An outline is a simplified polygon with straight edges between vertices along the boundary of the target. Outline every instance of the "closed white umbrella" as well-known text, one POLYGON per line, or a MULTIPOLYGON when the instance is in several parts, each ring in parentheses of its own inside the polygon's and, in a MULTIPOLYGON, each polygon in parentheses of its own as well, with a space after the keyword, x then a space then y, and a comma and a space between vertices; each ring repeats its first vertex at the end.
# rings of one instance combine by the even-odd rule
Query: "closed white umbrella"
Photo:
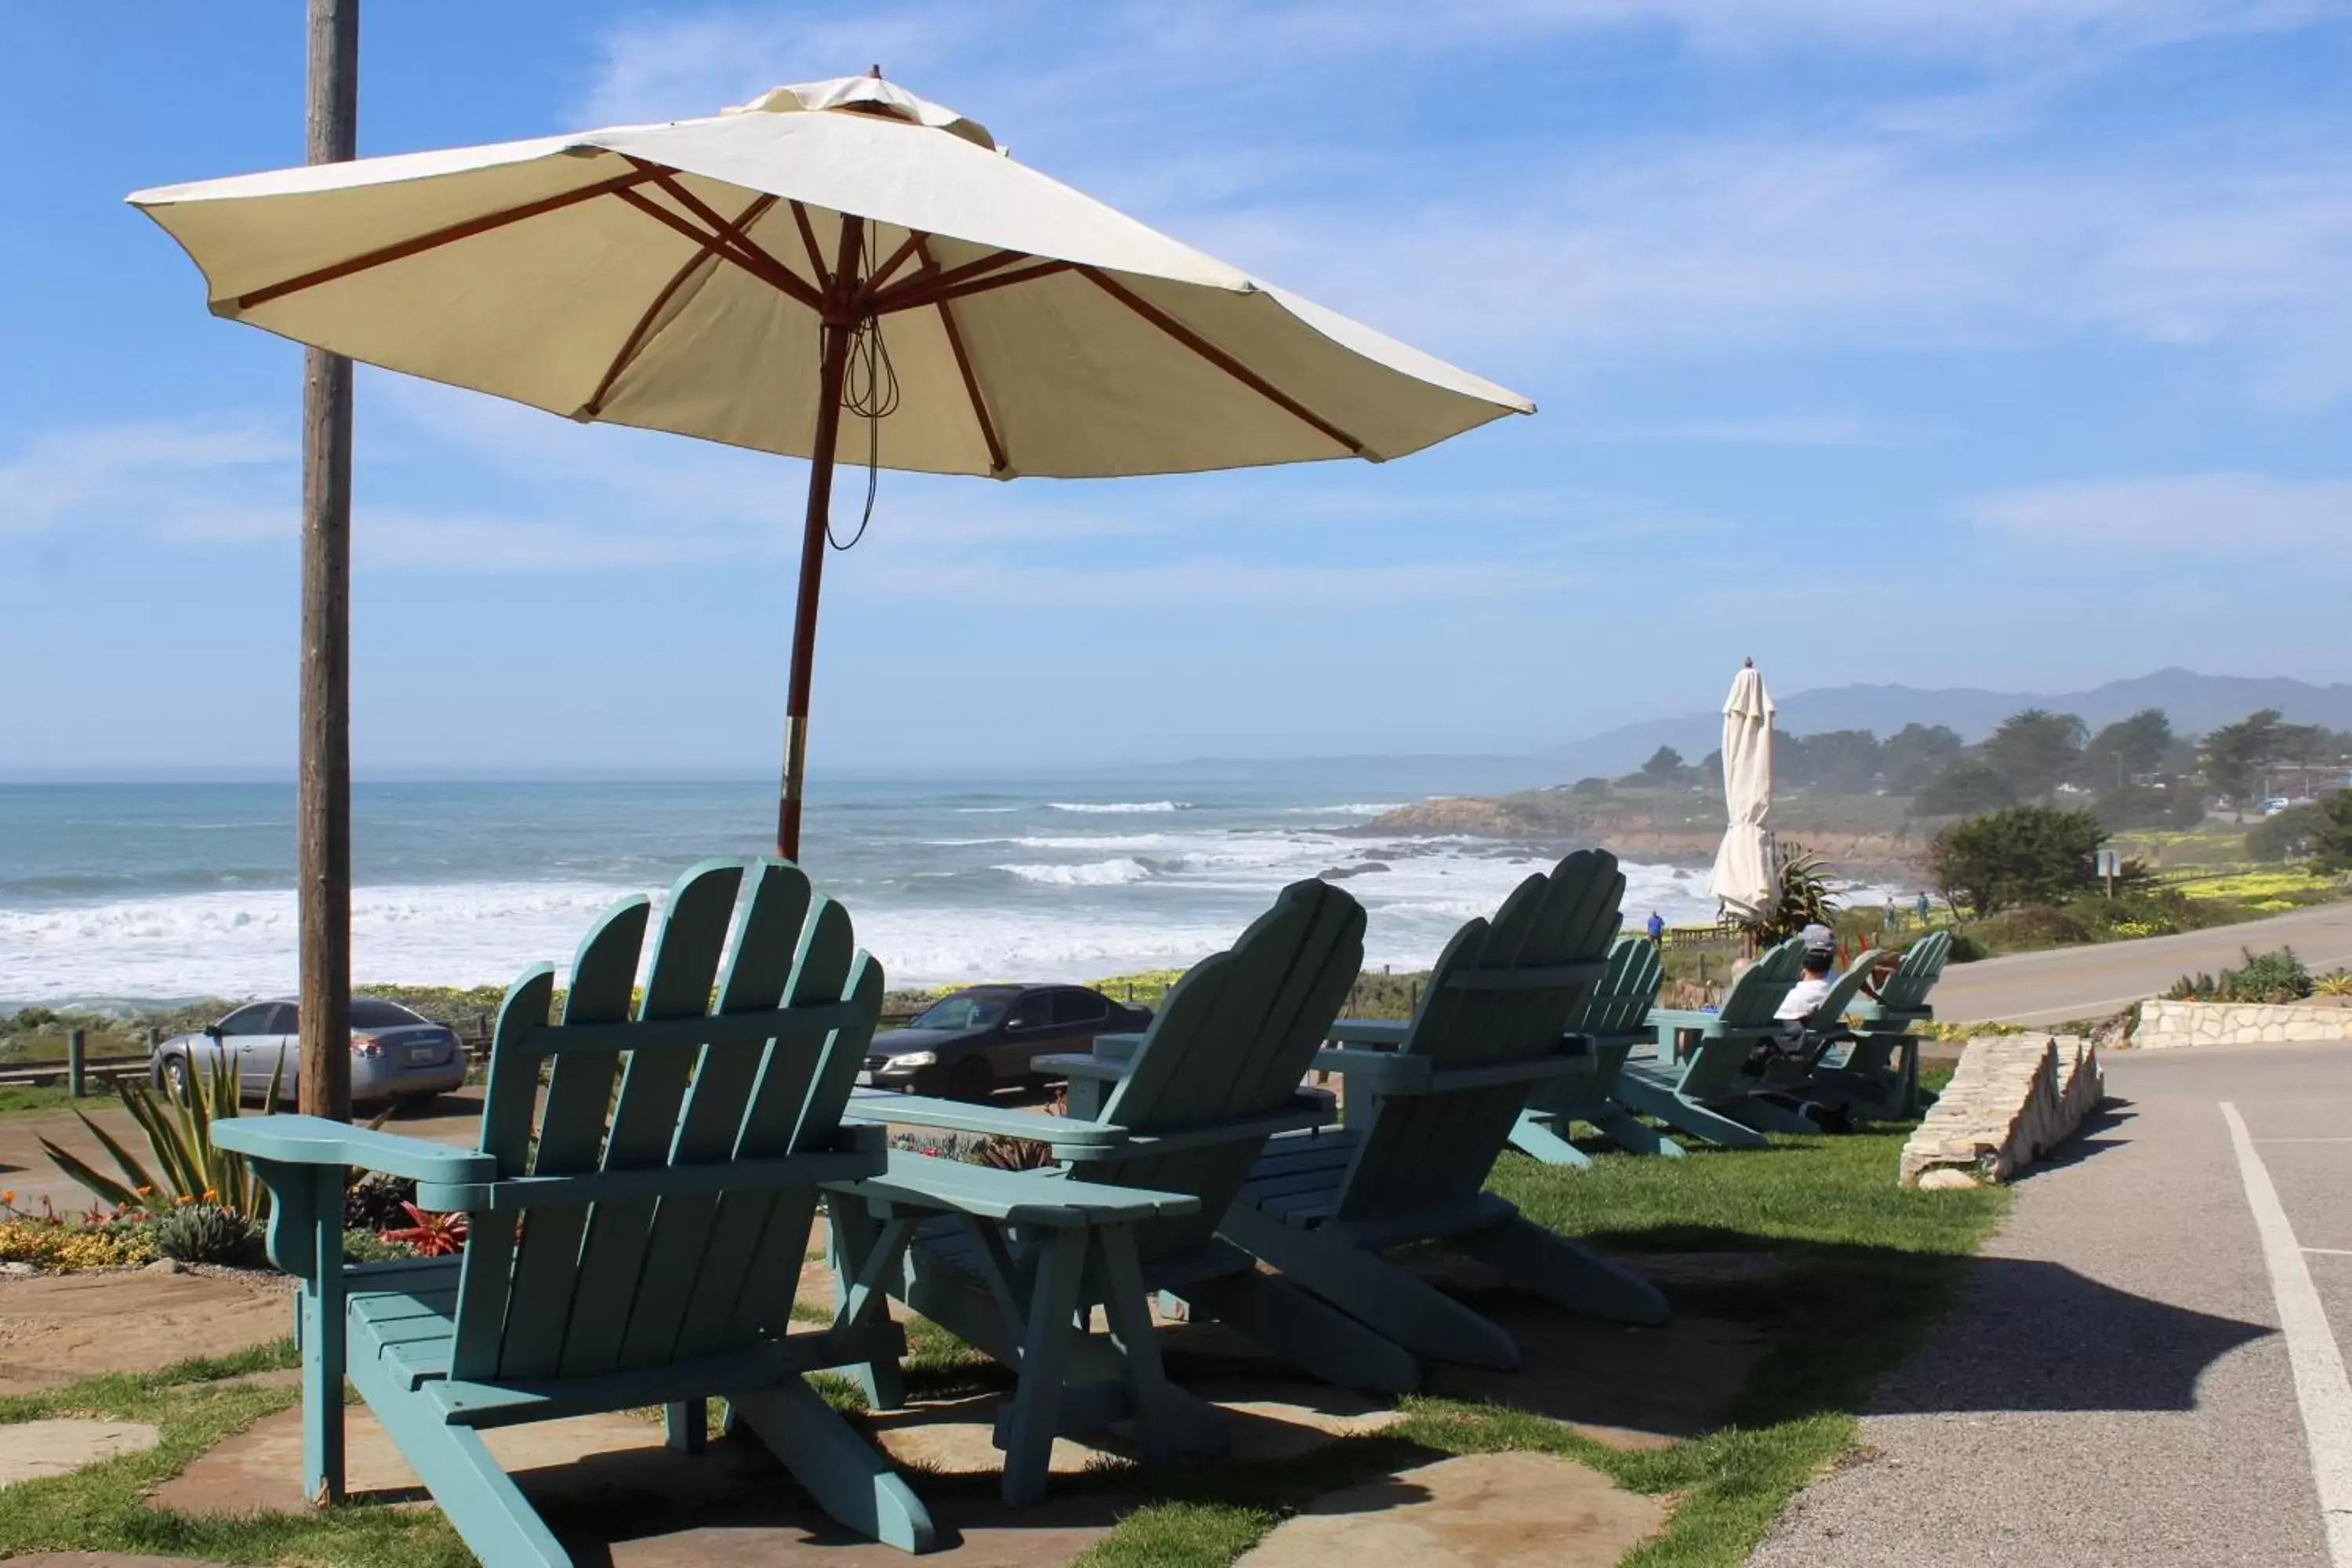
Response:
POLYGON ((213 312, 362 361, 589 420, 613 421, 813 459, 791 673, 780 847, 794 853, 815 617, 834 458, 937 473, 1102 477, 1405 454, 1531 405, 1526 399, 1229 267, 1008 158, 983 127, 876 76, 778 88, 744 108, 706 118, 446 152, 383 157, 142 191, 129 198, 178 239, 205 274, 213 312))
POLYGON ((1728 824, 1710 877, 1709 890, 1728 914, 1739 918, 1759 918, 1775 904, 1777 892, 1765 824, 1771 803, 1771 734, 1774 708, 1761 676, 1748 659, 1734 681, 1725 702, 1721 752, 1728 824))

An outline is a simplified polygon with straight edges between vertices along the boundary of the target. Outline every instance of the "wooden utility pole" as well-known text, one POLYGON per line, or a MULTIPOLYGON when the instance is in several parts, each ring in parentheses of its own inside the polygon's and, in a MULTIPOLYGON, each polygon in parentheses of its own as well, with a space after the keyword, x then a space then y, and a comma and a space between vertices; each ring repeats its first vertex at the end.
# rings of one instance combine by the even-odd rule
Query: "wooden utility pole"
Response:
MULTIPOLYGON (((350 974, 351 868, 349 709, 350 514, 352 433, 352 371, 349 359, 311 348, 305 355, 297 879, 299 908, 299 1108, 308 1114, 348 1121, 351 1114, 350 974)), ((355 156, 359 0, 308 0, 307 163, 347 162, 355 156)))

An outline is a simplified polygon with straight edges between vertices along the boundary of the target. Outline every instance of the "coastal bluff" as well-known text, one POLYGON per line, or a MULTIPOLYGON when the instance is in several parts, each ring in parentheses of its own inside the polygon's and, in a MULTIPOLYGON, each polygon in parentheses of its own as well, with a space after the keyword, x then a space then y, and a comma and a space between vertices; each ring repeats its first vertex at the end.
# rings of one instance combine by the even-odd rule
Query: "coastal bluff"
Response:
MULTIPOLYGON (((1366 837, 1456 837, 1545 845, 1597 844, 1633 860, 1696 867, 1711 863, 1725 827, 1719 801, 1706 802, 1711 811, 1656 811, 1623 799, 1591 800, 1559 788, 1501 795, 1434 798, 1399 806, 1346 832, 1366 837)), ((1840 824, 1833 802, 1796 802, 1775 812, 1773 827, 1785 838, 1800 841, 1826 858, 1842 875, 1865 879, 1902 880, 1917 875, 1928 836, 1906 822, 1888 826, 1840 824)))

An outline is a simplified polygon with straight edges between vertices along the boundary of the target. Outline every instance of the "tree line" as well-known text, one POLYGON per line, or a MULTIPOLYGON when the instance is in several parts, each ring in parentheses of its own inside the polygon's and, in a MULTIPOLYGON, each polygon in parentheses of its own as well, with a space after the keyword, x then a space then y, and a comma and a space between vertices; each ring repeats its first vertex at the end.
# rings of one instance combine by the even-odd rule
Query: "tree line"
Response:
MULTIPOLYGON (((1774 731, 1775 786, 1837 794, 1882 793, 1911 796, 1918 816, 1968 816, 2084 791, 2096 797, 2095 816, 2108 828, 2194 826, 2213 797, 2241 807, 2260 801, 2270 772, 2336 766, 2352 759, 2352 733, 2286 722, 2281 710, 2267 708, 2198 738, 2180 735, 2161 709, 2149 708, 2093 731, 2079 716, 2036 708, 2011 714, 1983 741, 1969 745, 1949 726, 1912 723, 1883 741, 1870 730, 1853 729, 1798 736, 1774 731)), ((1719 777, 1719 751, 1690 768, 1672 747, 1662 746, 1627 783, 1706 786, 1719 777)))

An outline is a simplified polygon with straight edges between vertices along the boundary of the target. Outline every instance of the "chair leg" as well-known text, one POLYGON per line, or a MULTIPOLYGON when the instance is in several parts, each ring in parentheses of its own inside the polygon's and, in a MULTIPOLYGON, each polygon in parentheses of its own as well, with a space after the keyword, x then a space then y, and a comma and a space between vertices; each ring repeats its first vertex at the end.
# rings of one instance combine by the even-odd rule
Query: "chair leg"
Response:
POLYGON ((1673 1091, 1627 1078, 1615 1092, 1618 1102, 1629 1110, 1655 1117, 1678 1131, 1721 1146, 1748 1148, 1765 1146, 1763 1134, 1707 1107, 1699 1105, 1673 1091))
POLYGON ((1069 1343, 1078 1333, 1076 1324, 1087 1238, 1084 1229, 1065 1228, 1052 1232, 1040 1242, 1018 1364, 1019 1381, 1013 1403, 1002 1492, 1007 1506, 1019 1507, 1038 1500, 1045 1491, 1057 1423, 1056 1413, 1069 1343))
POLYGON ((365 1358, 352 1369, 352 1377, 375 1417, 478 1559, 507 1568, 572 1568, 572 1561, 474 1429, 448 1425, 430 1404, 388 1376, 372 1358, 365 1358))
POLYGON ((1454 1237, 1450 1243, 1489 1265, 1510 1280, 1575 1311, 1612 1321, 1655 1326, 1668 1321, 1671 1314, 1665 1299, 1649 1280, 1516 1215, 1498 1226, 1454 1237))
POLYGON ((1653 1154, 1668 1158, 1682 1158, 1686 1152, 1678 1143, 1623 1109, 1613 1104, 1588 1113, 1586 1119, 1602 1134, 1626 1152, 1636 1154, 1653 1154))
POLYGON ((302 1357, 305 1492, 316 1506, 341 1502, 345 1495, 346 1288, 341 1261, 343 1197, 341 1167, 321 1167, 313 1174, 307 1198, 312 1270, 301 1289, 298 1307, 302 1357))
MULTIPOLYGON (((1554 1119, 1524 1110, 1518 1116, 1509 1136, 1511 1144, 1525 1153, 1547 1164, 1588 1168, 1591 1163, 1590 1158, 1579 1150, 1550 1124, 1554 1119)), ((1567 1118, 1559 1119, 1559 1124, 1564 1127, 1567 1118)))
MULTIPOLYGON (((927 1509, 883 1455, 864 1440, 801 1379, 793 1378, 776 1389, 740 1394, 731 1401, 742 1420, 802 1483, 829 1516, 871 1538, 909 1552, 927 1552, 937 1544, 936 1531, 927 1509)), ((504 1563, 504 1559, 482 1553, 484 1562, 504 1563)))
POLYGON ((1340 1237, 1288 1226, 1242 1203, 1235 1203, 1221 1224, 1221 1235, 1280 1269, 1293 1284, 1310 1290, 1406 1349, 1429 1357, 1503 1370, 1517 1369, 1522 1360, 1516 1340, 1481 1315, 1378 1254, 1357 1247, 1340 1237))
POLYGON ((1252 1270, 1187 1284, 1183 1299, 1201 1315, 1223 1322, 1307 1372, 1338 1386, 1386 1394, 1411 1393, 1422 1384, 1421 1365, 1409 1351, 1349 1315, 1277 1277, 1252 1270))
MULTIPOLYGON (((851 1281, 871 1264, 884 1279, 897 1280, 903 1265, 899 1258, 874 1260, 874 1254, 883 1244, 884 1228, 866 1202, 853 1195, 828 1194, 825 1198, 828 1218, 828 1248, 833 1281, 833 1304, 837 1320, 848 1303, 851 1281)), ((872 1410, 902 1409, 905 1400, 903 1371, 899 1363, 893 1359, 860 1362, 846 1368, 856 1379, 872 1410)), ((898 1248, 903 1252, 905 1231, 899 1230, 898 1248)))
POLYGON ((1101 1295, 1111 1336, 1127 1363, 1126 1385, 1131 1393, 1139 1440, 1147 1463, 1169 1466, 1181 1461, 1186 1447, 1160 1352, 1157 1331, 1150 1319, 1148 1293, 1135 1246, 1131 1226, 1106 1226, 1095 1233, 1092 1246, 1099 1266, 1101 1295))
POLYGON ((666 1404, 664 1409, 666 1445, 671 1449, 688 1454, 700 1454, 706 1450, 708 1436, 707 1402, 702 1399, 666 1404))

